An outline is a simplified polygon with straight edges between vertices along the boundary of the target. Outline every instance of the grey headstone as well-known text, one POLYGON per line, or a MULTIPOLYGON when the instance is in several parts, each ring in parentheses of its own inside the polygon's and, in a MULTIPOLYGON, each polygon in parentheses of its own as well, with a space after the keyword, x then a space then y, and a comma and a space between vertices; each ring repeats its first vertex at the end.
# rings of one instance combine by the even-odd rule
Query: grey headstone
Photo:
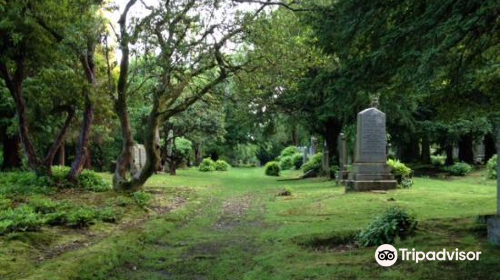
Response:
POLYGON ((387 144, 386 137, 386 118, 385 114, 376 108, 369 108, 359 113, 357 117, 357 126, 356 145, 354 162, 352 166, 352 171, 349 175, 349 179, 346 184, 346 191, 362 191, 381 190, 394 189, 398 186, 394 178, 389 167, 386 163, 387 159, 386 154, 386 148, 387 144))
POLYGON ((362 163, 362 162, 373 163, 377 162, 384 163, 387 161, 386 152, 387 141, 386 140, 386 117, 384 113, 375 108, 370 108, 358 113, 357 119, 357 134, 356 145, 355 162, 362 163))

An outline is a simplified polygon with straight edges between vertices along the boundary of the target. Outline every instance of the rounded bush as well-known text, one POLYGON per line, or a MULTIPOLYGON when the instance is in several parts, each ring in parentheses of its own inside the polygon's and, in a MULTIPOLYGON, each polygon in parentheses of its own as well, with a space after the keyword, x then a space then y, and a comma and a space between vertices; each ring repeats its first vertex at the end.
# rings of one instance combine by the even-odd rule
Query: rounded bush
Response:
POLYGON ((101 176, 95 172, 91 170, 83 170, 81 174, 78 177, 78 182, 79 184, 82 188, 90 191, 99 192, 109 191, 112 188, 110 184, 104 180, 103 180, 101 176))
POLYGON ((299 149, 295 146, 289 146, 287 147, 281 151, 280 156, 280 158, 291 156, 297 153, 300 153, 299 149))
POLYGON ((492 179, 496 179, 497 177, 497 155, 494 155, 493 157, 489 159, 486 165, 487 177, 487 178, 492 179))
POLYGON ((302 168, 304 173, 306 173, 311 170, 313 170, 317 173, 319 173, 321 171, 322 165, 322 159, 323 155, 322 153, 318 153, 314 155, 302 166, 302 168))
POLYGON ((289 170, 293 168, 294 166, 292 156, 284 156, 286 157, 281 157, 279 163, 281 170, 289 170))
POLYGON ((464 176, 471 172, 473 168, 472 167, 472 166, 464 162, 458 162, 453 165, 445 168, 445 171, 454 176, 464 176))
POLYGON ((437 155, 435 156, 431 156, 431 163, 435 166, 445 166, 446 156, 442 155, 437 155))
POLYGON ((301 153, 297 153, 293 155, 292 156, 292 161, 295 169, 298 170, 302 167, 303 163, 303 155, 301 153))
POLYGON ((265 168, 265 174, 268 176, 279 176, 281 171, 279 163, 275 161, 271 161, 271 162, 266 163, 265 168))
POLYGON ((202 160, 199 167, 199 171, 206 172, 214 171, 216 167, 215 164, 215 162, 210 158, 206 158, 202 160))
POLYGON ((410 235, 415 231, 417 224, 416 218, 400 208, 395 207, 387 210, 383 215, 379 216, 369 224, 367 228, 362 231, 358 236, 357 241, 362 246, 376 246, 384 244, 392 244, 397 238, 404 239, 410 235))
POLYGON ((226 161, 222 160, 217 160, 215 163, 215 170, 218 171, 229 171, 227 170, 231 167, 230 166, 226 161))

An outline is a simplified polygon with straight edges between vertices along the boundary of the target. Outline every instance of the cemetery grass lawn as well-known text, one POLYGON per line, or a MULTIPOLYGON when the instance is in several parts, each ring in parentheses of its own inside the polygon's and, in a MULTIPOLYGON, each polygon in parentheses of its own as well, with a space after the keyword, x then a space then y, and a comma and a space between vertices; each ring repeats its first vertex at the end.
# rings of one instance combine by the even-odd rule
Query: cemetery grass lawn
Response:
MULTIPOLYGON (((42 249, 50 246, 34 244, 33 238, 50 233, 53 229, 45 229, 41 232, 21 234, 14 238, 8 236, 0 237, 3 248, 0 254, 0 265, 17 258, 25 263, 20 267, 11 267, 12 271, 5 279, 237 279, 500 279, 500 250, 487 244, 485 225, 477 221, 478 215, 495 214, 496 189, 494 180, 486 181, 479 172, 466 177, 447 180, 416 178, 414 187, 385 193, 344 193, 344 188, 322 178, 279 182, 277 177, 265 177, 261 168, 234 168, 227 172, 200 172, 196 170, 179 170, 177 176, 157 175, 148 180, 146 191, 157 194, 165 201, 164 211, 152 209, 148 213, 134 210, 137 220, 151 214, 148 219, 114 231, 104 238, 45 260, 36 259, 42 249), (415 236, 395 244, 395 248, 415 248, 421 251, 436 251, 444 249, 482 252, 480 262, 441 261, 420 263, 398 261, 392 268, 382 268, 374 260, 375 247, 359 248, 349 242, 350 238, 382 212, 390 206, 400 206, 414 214, 420 222, 415 236), (291 190, 292 196, 276 196, 284 188, 291 190), (167 205, 175 205, 175 201, 183 201, 170 209, 167 205), (35 256, 25 256, 35 251, 35 256)), ((109 226, 96 225, 84 234, 109 230, 109 226)), ((278 179, 289 178, 299 175, 299 171, 287 171, 278 179)))

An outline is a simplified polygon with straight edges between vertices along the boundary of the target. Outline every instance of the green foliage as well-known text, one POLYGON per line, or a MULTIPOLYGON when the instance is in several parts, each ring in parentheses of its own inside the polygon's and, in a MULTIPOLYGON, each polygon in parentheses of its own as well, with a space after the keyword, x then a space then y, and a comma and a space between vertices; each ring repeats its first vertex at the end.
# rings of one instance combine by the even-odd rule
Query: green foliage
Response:
POLYGON ((407 213, 401 208, 394 207, 387 210, 383 215, 379 216, 369 224, 367 228, 362 231, 358 236, 358 243, 362 246, 376 246, 384 244, 393 244, 393 243, 397 237, 404 239, 408 236, 413 233, 417 225, 417 222, 415 218, 407 213))
POLYGON ((52 174, 51 178, 57 186, 65 186, 69 184, 67 180, 70 171, 70 167, 66 166, 61 166, 57 165, 59 166, 52 166, 51 169, 52 174))
POLYGON ((44 222, 40 214, 35 212, 33 208, 26 205, 12 209, 8 209, 4 211, 0 212, 0 235, 3 234, 16 231, 33 231, 37 230, 41 227, 44 222))
POLYGON ((412 187, 414 183, 412 179, 411 178, 407 178, 406 177, 402 178, 400 185, 403 188, 410 188, 412 187))
POLYGON ((0 194, 9 197, 15 197, 19 196, 22 197, 35 194, 50 194, 54 192, 54 190, 51 186, 51 182, 45 177, 38 177, 32 172, 22 172, 18 171, 16 172, 0 172, 0 194))
POLYGON ((205 172, 214 171, 216 167, 215 164, 215 162, 210 158, 206 158, 202 160, 199 167, 199 171, 205 172))
POLYGON ((140 207, 145 208, 148 206, 152 198, 152 195, 143 191, 138 191, 132 194, 135 201, 140 207))
POLYGON ((215 170, 218 171, 228 171, 230 167, 230 166, 226 161, 222 160, 217 160, 215 163, 215 170))
POLYGON ((321 170, 322 166, 322 160, 323 154, 321 153, 317 153, 311 157, 304 165, 303 163, 302 169, 304 173, 309 172, 307 171, 314 170, 318 175, 321 170))
POLYGON ((115 210, 111 207, 107 207, 105 208, 100 210, 97 214, 97 218, 103 222, 114 223, 118 220, 118 214, 116 210, 115 210))
POLYGON ((78 177, 78 182, 80 186, 84 189, 95 192, 101 192, 108 191, 112 189, 111 185, 104 180, 103 179, 100 175, 95 172, 91 170, 83 170, 81 174, 78 177))
POLYGON ((289 157, 295 154, 300 153, 299 149, 295 146, 288 146, 282 150, 280 154, 280 158, 287 157, 289 157))
POLYGON ((450 175, 457 176, 464 176, 471 172, 473 170, 472 166, 464 162, 458 162, 453 165, 445 168, 444 170, 450 174, 450 175))
POLYGON ((183 159, 187 159, 192 149, 192 142, 189 140, 183 137, 178 137, 176 138, 175 139, 175 145, 173 149, 173 151, 176 155, 176 157, 183 159))
POLYGON ((391 168, 392 169, 391 172, 396 176, 406 177, 410 175, 412 172, 411 168, 408 167, 403 163, 398 160, 389 159, 387 162, 387 163, 391 168))
POLYGON ((279 165, 280 165, 281 170, 289 170, 293 168, 294 166, 292 155, 288 155, 290 156, 284 156, 280 157, 279 165))
POLYGON ((281 171, 279 163, 275 161, 271 161, 265 164, 265 174, 268 176, 279 176, 281 171))
POLYGON ((67 225, 72 226, 70 227, 81 228, 86 227, 94 223, 97 217, 97 214, 95 210, 88 208, 86 208, 82 207, 68 213, 67 218, 67 225))
POLYGON ((60 205, 57 203, 48 198, 38 197, 40 196, 34 196, 29 199, 28 205, 33 208, 35 212, 42 214, 46 214, 53 213, 57 211, 60 205))
POLYGON ((431 163, 435 166, 445 166, 446 156, 442 155, 431 155, 431 163))
POLYGON ((12 204, 12 201, 10 199, 6 198, 2 195, 0 195, 0 211, 5 210, 10 208, 12 204))
POLYGON ((300 153, 296 153, 292 155, 292 159, 293 165, 296 170, 300 170, 300 169, 303 164, 303 154, 300 153))
POLYGON ((493 157, 489 159, 486 165, 486 175, 488 179, 496 179, 497 177, 497 159, 498 161, 497 155, 494 155, 493 157))

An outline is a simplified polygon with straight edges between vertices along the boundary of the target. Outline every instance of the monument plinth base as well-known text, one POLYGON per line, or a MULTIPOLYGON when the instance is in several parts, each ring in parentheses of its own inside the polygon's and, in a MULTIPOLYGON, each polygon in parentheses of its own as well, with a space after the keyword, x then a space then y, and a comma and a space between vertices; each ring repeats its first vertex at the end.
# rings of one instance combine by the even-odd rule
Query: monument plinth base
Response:
POLYGON ((349 179, 346 183, 346 192, 353 191, 361 191, 384 190, 397 189, 397 182, 394 177, 390 172, 390 168, 387 164, 383 163, 354 163, 353 166, 353 172, 349 175, 349 179))
POLYGON ((492 216, 487 218, 488 241, 497 246, 500 246, 500 215, 495 215, 497 216, 492 216))
POLYGON ((349 171, 343 170, 345 171, 338 171, 336 175, 336 182, 337 186, 340 185, 345 185, 348 179, 349 171))

